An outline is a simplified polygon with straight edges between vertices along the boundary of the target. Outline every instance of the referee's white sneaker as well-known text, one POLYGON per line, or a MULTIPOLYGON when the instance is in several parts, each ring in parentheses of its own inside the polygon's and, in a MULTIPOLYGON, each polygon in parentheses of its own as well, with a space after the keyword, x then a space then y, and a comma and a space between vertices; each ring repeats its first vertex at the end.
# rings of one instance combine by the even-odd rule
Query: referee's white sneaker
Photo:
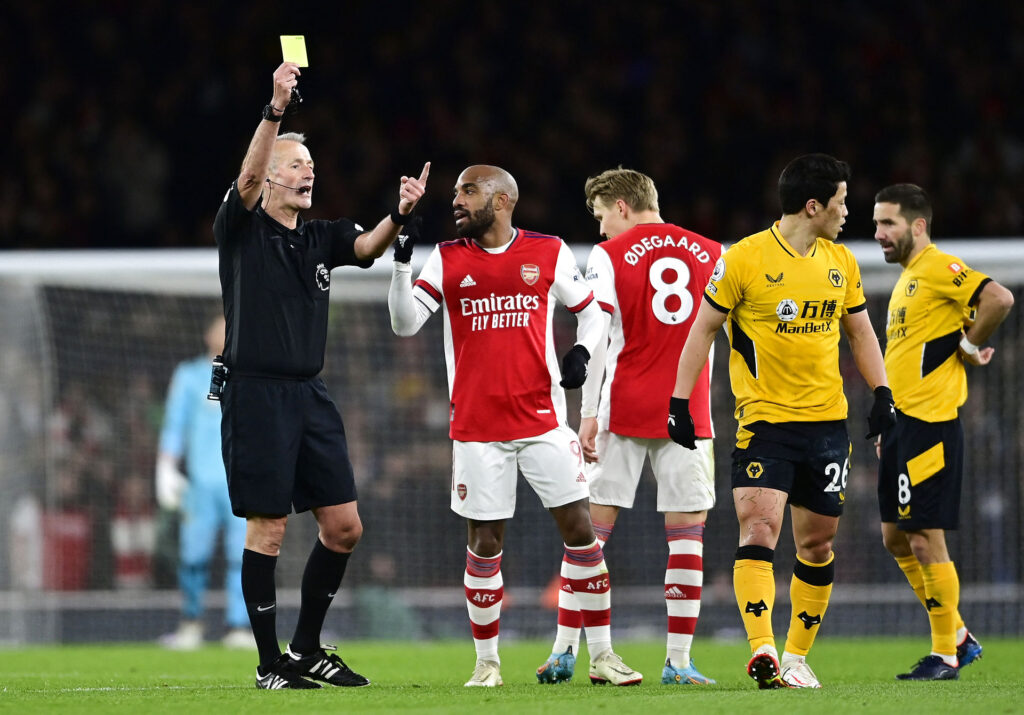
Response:
POLYGON ((465 687, 493 687, 503 685, 499 665, 496 661, 484 660, 477 660, 475 668, 471 678, 465 683, 465 687))
POLYGON ((784 652, 781 662, 781 678, 790 688, 821 688, 821 684, 803 656, 784 652))

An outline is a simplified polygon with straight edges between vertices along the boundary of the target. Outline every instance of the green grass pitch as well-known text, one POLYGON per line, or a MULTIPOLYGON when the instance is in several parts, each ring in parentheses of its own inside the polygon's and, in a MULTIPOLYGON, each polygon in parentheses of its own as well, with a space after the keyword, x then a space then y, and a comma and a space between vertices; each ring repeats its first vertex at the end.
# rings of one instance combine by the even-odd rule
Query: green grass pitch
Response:
POLYGON ((172 653, 150 645, 126 644, 0 649, 0 712, 94 713, 124 712, 227 713, 252 712, 287 713, 377 712, 496 713, 700 713, 886 713, 926 713, 967 712, 989 715, 1024 711, 1024 640, 984 638, 984 659, 964 669, 958 682, 898 683, 893 674, 907 670, 928 648, 927 634, 908 639, 830 638, 824 633, 815 646, 810 661, 823 684, 822 690, 759 691, 744 671, 748 651, 744 642, 721 643, 698 638, 693 651, 701 672, 719 681, 715 686, 662 686, 659 679, 665 650, 661 642, 620 642, 615 648, 631 666, 645 673, 644 683, 637 687, 591 686, 587 677, 585 650, 571 684, 541 687, 535 680, 534 670, 547 656, 550 641, 508 642, 501 645, 503 687, 492 689, 464 689, 474 663, 472 642, 348 642, 340 650, 347 663, 374 682, 362 689, 325 688, 317 691, 258 691, 254 686, 255 655, 211 646, 193 653, 172 653))

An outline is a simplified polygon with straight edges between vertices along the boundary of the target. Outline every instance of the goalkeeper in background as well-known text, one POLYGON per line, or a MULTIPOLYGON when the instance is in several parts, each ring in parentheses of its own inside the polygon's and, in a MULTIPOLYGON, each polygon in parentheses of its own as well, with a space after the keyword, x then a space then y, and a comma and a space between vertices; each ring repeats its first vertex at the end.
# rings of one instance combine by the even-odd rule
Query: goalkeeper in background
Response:
POLYGON ((241 561, 246 529, 245 520, 232 515, 221 448, 220 428, 221 412, 218 404, 207 399, 211 359, 223 350, 225 319, 219 315, 210 322, 204 335, 207 353, 182 362, 175 369, 169 387, 160 439, 156 476, 157 501, 162 509, 180 513, 178 577, 183 599, 181 621, 177 630, 161 637, 160 644, 174 650, 194 650, 202 645, 204 600, 217 533, 222 529, 225 560, 225 620, 228 630, 221 643, 230 648, 255 648, 241 588, 241 561), (186 474, 178 468, 183 461, 186 474))
POLYGON ((988 277, 967 267, 959 258, 942 252, 931 241, 932 204, 924 189, 913 184, 895 184, 876 193, 874 211, 875 236, 887 263, 899 263, 904 269, 891 294, 888 309, 885 367, 893 390, 897 419, 895 428, 883 432, 877 444, 880 456, 878 490, 883 541, 928 612, 933 649, 910 672, 897 675, 897 680, 958 680, 959 669, 981 657, 982 647, 966 627, 958 611, 960 589, 956 570, 946 547, 945 530, 957 530, 963 471, 964 433, 957 411, 967 398, 966 364, 988 365, 995 349, 981 347, 1005 318, 1015 301, 1011 292, 988 277))

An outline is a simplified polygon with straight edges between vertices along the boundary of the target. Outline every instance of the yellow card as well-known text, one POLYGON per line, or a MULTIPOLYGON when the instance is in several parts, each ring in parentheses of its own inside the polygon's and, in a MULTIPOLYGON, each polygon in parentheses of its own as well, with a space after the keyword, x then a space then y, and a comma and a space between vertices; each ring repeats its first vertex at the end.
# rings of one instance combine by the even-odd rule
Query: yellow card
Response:
POLYGON ((294 63, 301 67, 308 67, 307 52, 303 35, 293 35, 289 36, 280 36, 284 61, 294 63))

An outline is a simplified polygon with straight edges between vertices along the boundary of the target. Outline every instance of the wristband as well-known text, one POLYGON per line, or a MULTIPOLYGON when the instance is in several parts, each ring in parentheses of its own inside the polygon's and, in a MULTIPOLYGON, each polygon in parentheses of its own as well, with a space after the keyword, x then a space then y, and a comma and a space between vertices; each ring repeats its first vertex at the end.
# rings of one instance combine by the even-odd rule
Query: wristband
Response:
POLYGON ((399 226, 403 226, 413 218, 413 212, 404 215, 398 212, 397 208, 391 211, 389 215, 392 222, 399 226))
POLYGON ((262 116, 265 120, 277 123, 281 121, 283 117, 283 110, 279 110, 271 104, 267 104, 263 110, 262 116), (274 114, 274 111, 282 111, 281 115, 274 114))
POLYGON ((959 347, 966 355, 977 355, 980 346, 976 345, 969 341, 966 335, 964 335, 959 343, 959 347))

